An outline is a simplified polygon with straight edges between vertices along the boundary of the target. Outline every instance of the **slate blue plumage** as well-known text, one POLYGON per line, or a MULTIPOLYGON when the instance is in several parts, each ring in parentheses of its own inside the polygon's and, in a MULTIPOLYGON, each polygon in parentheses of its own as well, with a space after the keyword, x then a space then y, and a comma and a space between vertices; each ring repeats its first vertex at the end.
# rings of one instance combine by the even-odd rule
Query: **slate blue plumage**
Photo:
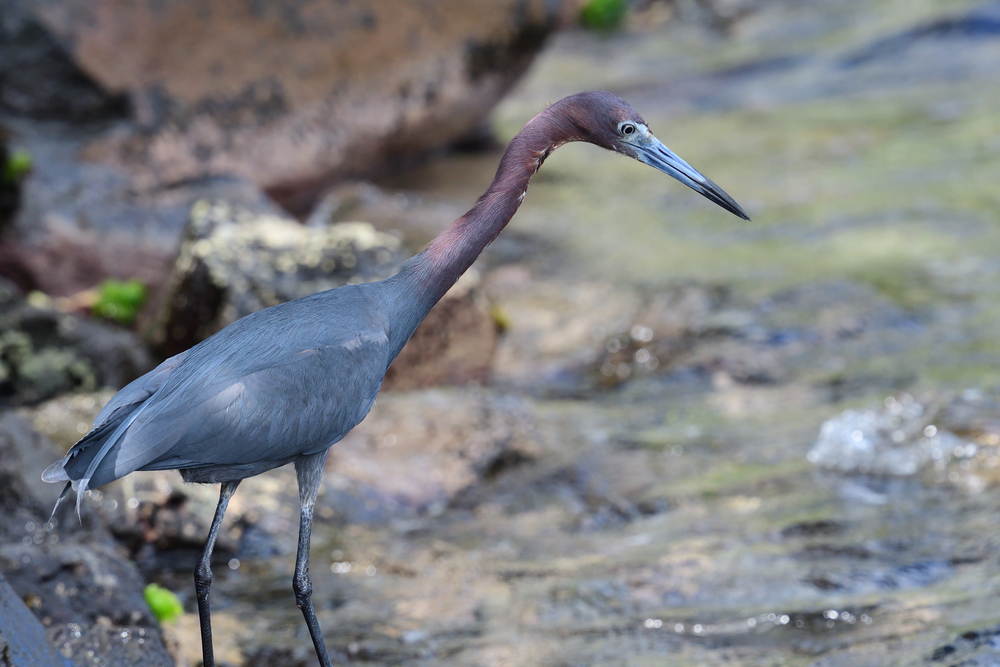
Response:
MULTIPOLYGON (((382 306, 387 283, 375 283, 332 290, 253 313, 187 351, 173 357, 120 391, 100 413, 90 434, 74 446, 61 471, 81 486, 96 488, 135 470, 181 469, 187 481, 218 482, 240 479, 329 448, 362 420, 373 403, 391 359, 388 323, 382 306)), ((59 475, 57 467, 48 478, 59 475)))

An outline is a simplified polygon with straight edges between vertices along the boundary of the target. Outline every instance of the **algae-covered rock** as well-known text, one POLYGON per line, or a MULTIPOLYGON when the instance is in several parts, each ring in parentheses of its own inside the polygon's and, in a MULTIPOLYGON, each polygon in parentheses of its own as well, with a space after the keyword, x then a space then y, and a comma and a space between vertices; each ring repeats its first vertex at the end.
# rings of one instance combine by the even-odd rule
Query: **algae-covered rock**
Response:
POLYGON ((344 285, 387 277, 402 259, 399 240, 394 237, 377 231, 365 222, 344 223, 318 229, 305 227, 290 218, 252 212, 224 202, 201 200, 192 208, 189 225, 164 297, 149 331, 149 339, 163 355, 176 354, 244 316, 266 307, 344 285))
POLYGON ((105 385, 120 387, 152 367, 150 356, 140 341, 130 332, 91 322, 52 309, 36 307, 27 302, 11 283, 0 278, 0 400, 16 403, 36 402, 66 391, 89 391, 105 385))

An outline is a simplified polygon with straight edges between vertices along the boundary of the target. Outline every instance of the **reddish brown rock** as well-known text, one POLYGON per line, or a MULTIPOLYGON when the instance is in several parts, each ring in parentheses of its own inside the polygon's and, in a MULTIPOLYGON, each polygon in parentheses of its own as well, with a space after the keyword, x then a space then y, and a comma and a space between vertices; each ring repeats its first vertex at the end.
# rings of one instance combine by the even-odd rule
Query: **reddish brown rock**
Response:
POLYGON ((85 74, 111 94, 131 99, 136 124, 91 145, 86 154, 97 160, 126 165, 149 183, 177 182, 212 174, 237 174, 259 184, 282 200, 306 201, 329 180, 382 167, 393 157, 448 144, 470 133, 526 68, 548 35, 576 4, 538 0, 445 0, 433 3, 307 0, 253 3, 236 0, 177 0, 167 3, 137 3, 126 0, 53 0, 33 3, 35 13, 60 39, 85 74))

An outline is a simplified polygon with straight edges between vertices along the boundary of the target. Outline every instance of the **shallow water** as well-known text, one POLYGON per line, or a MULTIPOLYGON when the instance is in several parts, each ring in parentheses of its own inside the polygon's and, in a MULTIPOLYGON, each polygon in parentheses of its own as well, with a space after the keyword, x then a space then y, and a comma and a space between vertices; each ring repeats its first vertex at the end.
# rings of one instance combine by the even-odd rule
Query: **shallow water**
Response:
MULTIPOLYGON (((649 168, 586 146, 565 146, 545 163, 514 222, 482 260, 487 286, 509 322, 493 388, 384 396, 363 428, 383 438, 398 411, 512 414, 510 434, 525 450, 458 494, 445 478, 407 497, 348 473, 355 454, 334 455, 314 534, 313 577, 319 615, 332 651, 342 659, 369 665, 819 665, 1000 664, 1000 575, 998 515, 1000 260, 1000 82, 1000 36, 910 29, 969 11, 973 2, 846 1, 835 3, 774 3, 738 25, 729 40, 686 25, 631 31, 608 38, 572 33, 559 38, 497 115, 498 133, 507 138, 544 104, 579 89, 606 88, 629 98, 662 140, 740 201, 755 221, 744 223, 649 168), (830 433, 890 409, 892 403, 920 406, 950 438, 948 456, 935 458, 930 444, 909 466, 844 465, 857 426, 810 458, 825 421, 830 433)), ((213 593, 218 654, 235 663, 270 646, 282 664, 313 664, 312 650, 290 591, 296 512, 292 474, 285 469, 243 485, 249 508, 256 488, 275 494, 262 551, 242 553, 238 569, 218 572, 213 593)), ((416 210, 460 214, 488 184, 498 158, 497 154, 456 154, 382 183, 416 210)), ((192 661, 200 654, 191 612, 177 630, 192 661)), ((911 443, 930 432, 922 422, 903 444, 861 433, 872 448, 911 443)), ((188 592, 187 572, 165 582, 188 592)))

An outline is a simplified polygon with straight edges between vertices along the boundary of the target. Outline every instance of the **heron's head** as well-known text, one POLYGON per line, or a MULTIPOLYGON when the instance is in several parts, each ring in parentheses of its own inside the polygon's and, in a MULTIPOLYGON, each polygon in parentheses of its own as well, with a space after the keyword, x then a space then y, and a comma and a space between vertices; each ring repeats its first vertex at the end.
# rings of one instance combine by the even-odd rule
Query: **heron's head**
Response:
POLYGON ((744 219, 750 219, 738 204, 717 185, 675 154, 653 135, 644 119, 626 102, 616 95, 604 92, 589 92, 568 97, 556 104, 563 105, 566 114, 581 134, 580 139, 628 156, 666 173, 727 210, 744 219))

